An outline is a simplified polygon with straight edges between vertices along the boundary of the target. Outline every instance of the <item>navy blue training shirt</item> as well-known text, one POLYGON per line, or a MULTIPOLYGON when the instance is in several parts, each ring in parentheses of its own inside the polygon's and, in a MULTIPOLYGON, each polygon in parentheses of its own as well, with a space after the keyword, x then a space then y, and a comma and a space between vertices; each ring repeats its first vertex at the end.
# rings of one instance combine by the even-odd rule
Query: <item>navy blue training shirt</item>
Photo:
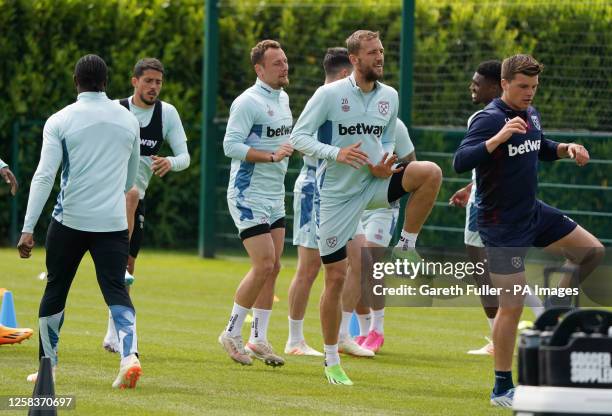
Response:
POLYGON ((478 226, 488 226, 498 224, 520 224, 531 219, 536 203, 538 160, 553 161, 558 159, 557 152, 558 143, 545 138, 541 128, 540 116, 537 110, 530 105, 526 111, 512 110, 502 99, 496 98, 473 118, 466 134, 454 156, 453 164, 456 173, 463 173, 475 168, 477 185, 476 198, 476 205, 478 209, 478 226), (487 151, 485 142, 497 134, 507 122, 519 115, 527 124, 526 134, 513 134, 508 141, 500 145, 491 153, 487 151))

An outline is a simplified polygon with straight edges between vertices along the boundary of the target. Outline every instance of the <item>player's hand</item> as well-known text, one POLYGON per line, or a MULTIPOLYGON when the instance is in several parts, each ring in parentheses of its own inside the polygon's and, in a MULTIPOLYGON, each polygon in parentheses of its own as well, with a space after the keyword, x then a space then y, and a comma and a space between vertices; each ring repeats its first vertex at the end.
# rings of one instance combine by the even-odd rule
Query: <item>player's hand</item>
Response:
POLYGON ((361 142, 356 143, 340 149, 336 159, 337 162, 347 164, 351 166, 356 169, 360 169, 362 166, 370 164, 368 157, 366 153, 359 149, 361 145, 361 142))
POLYGON ((567 153, 570 158, 575 160, 578 166, 584 166, 589 162, 590 158, 589 154, 585 147, 581 145, 573 143, 568 144, 567 153))
POLYGON ((387 178, 391 176, 395 173, 402 171, 404 167, 400 166, 394 169, 393 166, 397 161, 398 157, 394 154, 388 157, 388 151, 383 156, 380 162, 376 165, 368 164, 368 167, 372 175, 379 178, 387 178))
POLYGON ((15 195, 17 191, 18 187, 18 183, 14 175, 10 170, 8 167, 3 167, 5 168, 0 169, 0 175, 5 182, 11 187, 10 191, 12 195, 15 195))
POLYGON ((470 193, 471 193, 472 183, 471 183, 465 187, 460 189, 453 194, 449 200, 449 205, 454 206, 461 207, 465 207, 469 201, 470 193))
POLYGON ((513 134, 525 134, 527 130, 527 124, 522 118, 517 116, 507 122, 498 134, 502 140, 502 143, 510 139, 513 134))
POLYGON ((24 232, 21 236, 17 246, 18 251, 21 258, 28 258, 31 256, 31 252, 33 248, 35 243, 34 244, 33 234, 24 232))
POLYGON ((285 157, 289 157, 291 156, 293 152, 293 148, 291 144, 289 143, 284 143, 272 154, 273 156, 273 160, 274 162, 278 162, 282 161, 285 157))
POLYGON ((155 155, 151 156, 153 161, 152 168, 153 173, 158 176, 162 177, 170 171, 172 167, 170 160, 164 157, 160 157, 155 155))

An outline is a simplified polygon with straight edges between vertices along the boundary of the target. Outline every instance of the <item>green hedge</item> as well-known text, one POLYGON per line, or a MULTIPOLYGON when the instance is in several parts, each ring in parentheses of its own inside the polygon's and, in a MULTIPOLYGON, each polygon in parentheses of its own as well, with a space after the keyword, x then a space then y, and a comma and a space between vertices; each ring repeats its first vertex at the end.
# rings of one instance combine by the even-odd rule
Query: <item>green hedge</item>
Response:
MULTIPOLYGON (((14 165, 10 158, 11 127, 15 121, 42 120, 74 100, 76 94, 72 82, 72 71, 77 58, 86 53, 100 54, 110 66, 109 95, 115 99, 131 93, 130 71, 138 57, 158 56, 168 68, 162 98, 176 105, 188 132, 192 164, 189 170, 152 181, 147 202, 148 220, 147 243, 156 246, 194 246, 197 239, 199 187, 199 152, 202 60, 203 2, 194 0, 35 0, 0 0, 0 157, 14 165)), ((547 65, 537 103, 547 128, 555 127, 612 130, 610 97, 612 44, 612 8, 607 1, 592 1, 585 5, 564 0, 559 2, 525 1, 520 3, 437 1, 417 1, 413 121, 420 125, 462 125, 475 108, 469 102, 466 85, 478 61, 522 51, 532 53, 547 65)), ((278 38, 284 45, 290 61, 292 82, 288 89, 295 118, 323 77, 320 62, 326 47, 341 45, 355 28, 380 29, 386 49, 386 82, 398 88, 401 17, 400 1, 330 2, 319 0, 301 2, 275 0, 270 8, 265 1, 221 1, 218 115, 226 115, 231 101, 255 79, 247 57, 250 49, 259 38, 278 38)), ((25 208, 29 182, 39 157, 41 127, 24 127, 20 136, 21 210, 25 208)), ((0 187, 0 244, 6 242, 8 222, 8 199, 5 187, 0 187)), ((418 139, 418 150, 452 149, 453 144, 418 139)), ((223 208, 227 173, 219 170, 218 187, 222 190, 206 197, 219 198, 219 208, 223 208)), ((597 201, 576 200, 572 206, 610 207, 603 194, 597 201)), ((583 176, 579 182, 599 184, 610 175, 601 172, 583 176)), ((607 142, 593 157, 610 158, 610 147, 607 142)), ((37 230, 43 231, 52 204, 51 200, 37 230)), ((222 231, 234 234, 233 226, 226 224, 222 231)), ((448 213, 435 213, 445 222, 448 213)), ((299 166, 299 159, 292 159, 292 167, 299 166)), ((461 223, 459 212, 452 223, 461 223)), ((228 160, 221 159, 218 164, 228 165, 228 160)), ((294 184, 287 181, 288 191, 294 184)), ((452 174, 445 165, 445 174, 452 174)))

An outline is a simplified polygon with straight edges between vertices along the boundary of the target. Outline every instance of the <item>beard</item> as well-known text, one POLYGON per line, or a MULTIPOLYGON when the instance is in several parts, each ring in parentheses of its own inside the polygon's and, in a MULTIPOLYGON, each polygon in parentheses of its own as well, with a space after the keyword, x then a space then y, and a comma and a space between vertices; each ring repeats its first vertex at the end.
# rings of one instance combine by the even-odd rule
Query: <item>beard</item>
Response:
POLYGON ((153 99, 152 101, 147 99, 144 94, 140 94, 140 97, 141 101, 148 105, 154 105, 157 99, 158 98, 153 99))
POLYGON ((278 83, 278 87, 285 87, 289 85, 289 80, 288 76, 283 79, 279 79, 278 83))
POLYGON ((376 72, 373 68, 364 66, 361 62, 360 64, 360 71, 363 75, 365 81, 370 82, 374 82, 379 80, 382 79, 383 75, 382 70, 380 74, 376 72))

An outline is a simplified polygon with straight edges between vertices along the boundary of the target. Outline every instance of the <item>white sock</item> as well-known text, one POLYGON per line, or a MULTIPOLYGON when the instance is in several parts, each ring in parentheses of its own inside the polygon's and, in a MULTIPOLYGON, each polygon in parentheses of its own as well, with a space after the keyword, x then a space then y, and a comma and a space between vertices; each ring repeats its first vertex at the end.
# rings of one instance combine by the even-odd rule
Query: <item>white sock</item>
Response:
POLYGON ((491 330, 493 329, 493 325, 494 325, 495 318, 487 318, 487 320, 489 324, 491 330))
POLYGON ((289 323, 289 343, 293 345, 298 343, 304 340, 303 327, 304 320, 293 320, 289 317, 288 319, 289 323))
POLYGON ((339 332, 339 337, 341 338, 350 336, 349 335, 349 328, 352 317, 352 312, 347 312, 343 311, 342 314, 342 318, 340 327, 339 332))
POLYGON ((369 332, 371 323, 371 314, 369 313, 367 314, 359 314, 357 315, 359 323, 360 334, 358 335, 363 336, 367 336, 369 332))
POLYGON ((119 341, 119 339, 111 312, 109 308, 109 316, 107 332, 104 339, 104 343, 107 344, 107 343, 118 347, 119 341))
POLYGON ((525 300, 525 304, 529 306, 534 314, 536 319, 545 311, 545 309, 541 300, 539 297, 531 293, 529 293, 528 295, 527 293, 525 300))
POLYGON ((384 309, 379 309, 381 310, 373 310, 372 313, 371 330, 374 330, 381 334, 385 333, 384 332, 384 309))
POLYGON ((410 233, 402 229, 400 238, 395 246, 403 250, 407 250, 415 247, 418 235, 418 233, 410 233))
POLYGON ((330 345, 324 344, 324 346, 325 362, 326 366, 332 366, 340 363, 340 359, 338 351, 338 344, 332 345, 330 345))
POLYGON ((261 309, 253 308, 253 321, 251 327, 251 334, 249 340, 249 342, 253 343, 258 342, 267 342, 267 330, 270 317, 272 311, 270 310, 261 309))
POLYGON ((241 335, 242 326, 247 315, 250 309, 245 308, 241 306, 236 303, 234 303, 228 324, 226 330, 232 337, 241 335))
POLYGON ((120 365, 122 367, 129 362, 132 358, 133 357, 135 357, 135 354, 131 354, 125 357, 121 358, 120 365))

